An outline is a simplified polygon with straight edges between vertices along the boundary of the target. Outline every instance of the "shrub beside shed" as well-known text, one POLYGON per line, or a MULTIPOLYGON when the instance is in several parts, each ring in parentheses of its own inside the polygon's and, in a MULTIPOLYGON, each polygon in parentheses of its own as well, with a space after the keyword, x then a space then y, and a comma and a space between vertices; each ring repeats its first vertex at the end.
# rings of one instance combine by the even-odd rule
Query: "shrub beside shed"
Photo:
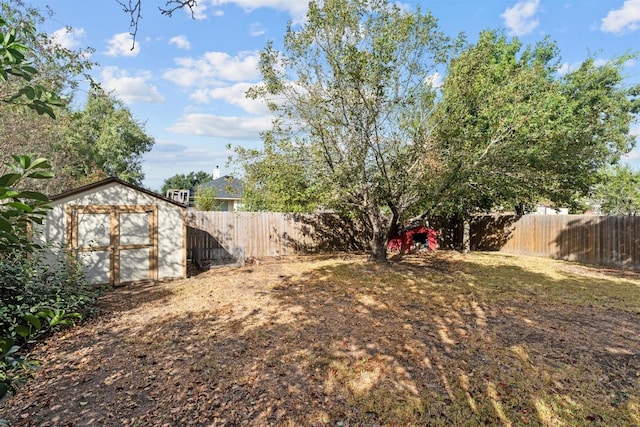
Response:
POLYGON ((59 250, 71 250, 84 265, 86 276, 91 284, 108 284, 116 286, 135 282, 161 280, 186 277, 186 208, 182 205, 145 189, 114 178, 110 178, 54 196, 50 204, 53 208, 48 214, 43 224, 33 237, 51 246, 49 256, 58 256, 59 250))

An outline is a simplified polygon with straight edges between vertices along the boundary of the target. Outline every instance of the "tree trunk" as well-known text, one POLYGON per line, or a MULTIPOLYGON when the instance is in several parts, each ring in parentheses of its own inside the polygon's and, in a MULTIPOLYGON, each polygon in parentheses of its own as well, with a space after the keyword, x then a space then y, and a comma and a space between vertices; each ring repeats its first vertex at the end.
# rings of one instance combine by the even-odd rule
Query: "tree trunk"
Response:
POLYGON ((384 238, 380 239, 373 238, 371 242, 371 253, 369 257, 369 261, 379 263, 387 263, 387 246, 384 238))
POLYGON ((369 219, 371 226, 371 239, 370 243, 371 253, 368 261, 379 263, 383 263, 387 262, 387 249, 388 235, 390 231, 390 225, 381 210, 378 206, 373 206, 369 211, 369 219))
POLYGON ((463 229, 462 248, 462 252, 467 255, 470 251, 470 221, 468 216, 464 216, 462 220, 463 222, 463 229))

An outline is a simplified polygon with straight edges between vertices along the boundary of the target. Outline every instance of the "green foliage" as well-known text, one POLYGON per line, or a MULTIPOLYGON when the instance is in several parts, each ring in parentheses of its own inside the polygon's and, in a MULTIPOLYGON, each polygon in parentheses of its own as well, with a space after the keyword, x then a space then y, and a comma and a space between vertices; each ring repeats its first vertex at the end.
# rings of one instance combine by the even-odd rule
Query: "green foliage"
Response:
MULTIPOLYGON (((52 43, 45 37, 35 31, 36 22, 41 22, 41 17, 35 9, 26 9, 20 0, 11 3, 1 3, 0 27, 0 101, 2 105, 3 126, 0 130, 0 143, 5 155, 12 155, 13 162, 4 166, 4 174, 0 176, 0 302, 0 399, 10 391, 15 393, 15 383, 26 378, 36 363, 27 359, 21 352, 21 346, 46 332, 62 326, 72 325, 74 320, 81 317, 80 311, 86 311, 95 297, 93 290, 86 287, 79 264, 63 251, 56 261, 46 260, 43 250, 28 237, 32 224, 41 224, 48 209, 48 198, 40 192, 31 190, 34 182, 52 179, 51 165, 48 159, 13 154, 15 147, 23 147, 21 136, 30 144, 33 129, 38 139, 47 138, 42 129, 49 130, 48 124, 40 127, 38 116, 45 115, 54 118, 54 107, 64 106, 60 92, 69 74, 80 73, 89 65, 71 52, 52 43), (15 107, 27 107, 38 114, 24 121, 25 111, 15 107)), ((58 139, 54 138, 54 150, 59 148, 58 139)))
POLYGON ((310 3, 306 22, 299 30, 289 27, 284 40, 284 51, 278 52, 269 44, 261 54, 262 83, 247 92, 250 97, 263 99, 278 115, 271 131, 264 133, 264 150, 260 152, 236 150, 247 175, 249 206, 260 209, 307 210, 316 206, 337 211, 355 219, 366 232, 371 243, 372 259, 386 261, 386 241, 395 234, 410 207, 421 197, 423 183, 429 182, 434 172, 424 154, 430 152, 427 119, 433 108, 436 93, 424 80, 447 60, 451 51, 457 45, 439 32, 436 19, 430 13, 406 12, 397 5, 385 0, 327 0, 310 3))
MULTIPOLYGON (((0 16, 0 81, 7 82, 12 78, 16 78, 20 83, 19 89, 12 95, 5 98, 0 98, 0 101, 15 105, 22 105, 32 109, 41 115, 46 114, 51 117, 55 117, 53 107, 65 105, 63 100, 44 86, 33 82, 38 72, 33 66, 28 57, 31 53, 30 48, 25 44, 16 28, 12 28, 6 20, 0 16)), ((30 25, 22 29, 29 36, 33 36, 36 31, 34 26, 30 25)))
POLYGON ((237 160, 244 164, 245 172, 244 180, 246 186, 243 195, 243 202, 246 209, 250 211, 295 212, 312 212, 317 208, 322 195, 314 189, 313 180, 308 174, 303 161, 294 150, 286 150, 281 142, 277 147, 273 144, 265 144, 265 152, 240 147, 236 148, 237 160))
POLYGON ((72 126, 67 129, 66 136, 60 148, 64 150, 77 160, 72 165, 68 165, 69 172, 74 176, 81 178, 91 173, 96 166, 110 176, 115 176, 129 183, 140 185, 144 176, 142 172, 142 155, 150 150, 154 143, 153 138, 145 133, 143 124, 136 121, 129 110, 119 100, 97 88, 89 94, 86 106, 72 116, 72 126))
POLYGON ((3 251, 0 260, 0 275, 3 279, 0 288, 0 299, 3 303, 0 307, 0 347, 3 342, 11 349, 0 355, 0 398, 8 391, 15 392, 15 383, 22 381, 30 375, 30 369, 38 363, 27 359, 20 352, 22 345, 30 343, 53 330, 66 326, 71 326, 85 314, 91 314, 98 292, 84 280, 82 266, 62 249, 57 260, 45 259, 45 250, 21 247, 15 247, 8 251, 3 251))
MULTIPOLYGON (((28 152, 35 156, 48 158, 57 176, 53 179, 30 183, 30 189, 53 194, 67 189, 82 181, 65 173, 62 165, 75 163, 78 159, 65 150, 61 143, 65 129, 74 125, 69 119, 69 104, 61 101, 72 98, 81 81, 93 84, 88 72, 92 66, 90 49, 70 50, 57 43, 46 32, 38 30, 52 14, 47 8, 27 6, 22 0, 0 2, 0 16, 5 24, 0 29, 4 45, 0 49, 10 54, 1 57, 2 65, 1 69, 6 72, 6 81, 0 76, 0 114, 2 118, 0 129, 0 164, 10 161, 11 156, 28 152), (9 43, 15 43, 15 49, 9 49, 9 43), (55 115, 58 120, 50 120, 55 115)), ((0 173, 6 172, 0 166, 0 173)))
POLYGON ((640 171, 635 171, 627 165, 618 165, 606 169, 601 175, 601 182, 594 187, 594 193, 592 199, 600 205, 600 208, 603 213, 613 215, 640 215, 640 171))
POLYGON ((51 179, 50 166, 46 159, 33 159, 28 156, 14 156, 14 163, 8 165, 9 173, 0 176, 0 302, 0 399, 9 391, 15 392, 15 382, 24 379, 34 364, 21 355, 20 346, 55 328, 73 324, 73 320, 81 317, 80 312, 88 312, 95 298, 95 291, 85 283, 81 266, 74 258, 61 249, 57 251, 59 255, 55 260, 47 256, 43 248, 31 242, 28 235, 29 228, 33 223, 41 224, 48 209, 48 198, 41 193, 15 189, 25 180, 51 179))
POLYGON ((128 182, 140 184, 142 180, 141 156, 151 148, 154 140, 145 133, 143 124, 135 120, 128 109, 111 95, 105 93, 91 78, 89 71, 95 64, 89 60, 92 50, 73 50, 64 48, 44 32, 35 30, 46 21, 50 14, 43 15, 47 9, 27 7, 22 0, 1 3, 1 16, 8 30, 2 26, 4 43, 14 43, 4 49, 3 66, 8 79, 0 88, 0 103, 3 125, 0 129, 0 158, 14 153, 18 149, 49 158, 56 173, 55 179, 37 185, 39 190, 54 194, 110 176, 116 176, 128 182), (90 85, 87 103, 78 111, 73 111, 60 100, 74 97, 81 81, 90 85), (15 105, 27 105, 45 118, 15 105), (59 120, 51 121, 47 115, 53 117, 53 111, 59 120))
POLYGON ((0 400, 9 392, 16 393, 15 382, 28 377, 33 369, 38 366, 37 362, 27 360, 24 355, 19 354, 20 346, 16 345, 14 340, 10 338, 0 338, 0 400))
POLYGON ((435 214, 464 216, 498 207, 527 206, 543 200, 572 207, 592 186, 599 170, 633 148, 634 140, 627 131, 640 107, 640 87, 623 87, 622 66, 634 55, 625 55, 598 66, 593 58, 586 60, 578 69, 563 76, 559 74, 560 59, 556 44, 547 39, 525 48, 518 39, 508 39, 499 32, 483 31, 477 43, 462 49, 438 32, 435 18, 428 14, 405 12, 385 0, 311 1, 306 23, 299 31, 290 27, 285 36, 283 52, 275 51, 270 43, 261 54, 262 84, 251 89, 247 96, 264 99, 278 115, 271 130, 263 134, 264 150, 236 150, 247 179, 247 206, 252 209, 310 210, 319 207, 332 209, 355 220, 368 233, 374 260, 386 260, 386 241, 395 234, 401 224, 435 214), (436 90, 429 84, 439 64, 448 64, 444 85, 436 90))
POLYGON ((18 246, 26 246, 30 244, 27 238, 28 225, 33 222, 40 223, 49 208, 46 204, 49 198, 39 192, 18 190, 16 186, 24 179, 47 179, 51 178, 50 166, 47 160, 42 158, 33 160, 28 156, 13 156, 15 163, 8 165, 10 173, 0 176, 0 252, 18 246))
POLYGON ((194 200, 195 209, 201 211, 210 211, 219 210, 221 206, 221 201, 216 199, 216 188, 209 186, 198 186, 195 191, 194 200))
POLYGON ((161 189, 161 195, 165 195, 169 189, 183 189, 188 190, 193 189, 202 184, 213 180, 213 176, 207 172, 201 171, 196 172, 190 172, 187 174, 177 174, 166 179, 161 189))
POLYGON ((81 266, 73 257, 60 248, 57 259, 47 259, 43 249, 24 250, 23 248, 16 248, 4 253, 0 262, 0 274, 3 279, 0 295, 4 304, 0 309, 0 336, 20 336, 27 337, 43 328, 32 321, 31 315, 47 321, 48 326, 53 327, 70 318, 67 314, 77 311, 88 314, 95 295, 94 288, 85 282, 81 266), (31 333, 25 334, 25 326, 31 333))
POLYGON ((470 46, 450 63, 437 110, 433 117, 436 154, 441 172, 435 185, 431 186, 422 208, 431 213, 464 215, 476 211, 486 211, 498 206, 511 206, 547 200, 557 205, 574 206, 593 184, 600 168, 615 161, 633 147, 634 141, 628 133, 635 102, 630 91, 622 86, 622 65, 631 57, 625 56, 597 67, 593 58, 584 62, 579 69, 559 78, 558 72, 560 60, 556 44, 546 39, 533 46, 523 47, 517 39, 508 40, 501 33, 484 31, 475 46, 470 46))

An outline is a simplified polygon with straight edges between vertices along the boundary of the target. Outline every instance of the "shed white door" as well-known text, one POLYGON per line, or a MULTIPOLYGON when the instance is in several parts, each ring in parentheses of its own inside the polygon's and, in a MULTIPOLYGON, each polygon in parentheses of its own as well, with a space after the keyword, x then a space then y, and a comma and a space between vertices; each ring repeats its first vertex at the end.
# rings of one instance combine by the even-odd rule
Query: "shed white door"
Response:
POLYGON ((157 219, 157 206, 110 206, 68 206, 67 211, 67 228, 68 244, 77 254, 78 258, 84 265, 87 278, 90 283, 118 285, 147 280, 156 280, 158 276, 157 219))

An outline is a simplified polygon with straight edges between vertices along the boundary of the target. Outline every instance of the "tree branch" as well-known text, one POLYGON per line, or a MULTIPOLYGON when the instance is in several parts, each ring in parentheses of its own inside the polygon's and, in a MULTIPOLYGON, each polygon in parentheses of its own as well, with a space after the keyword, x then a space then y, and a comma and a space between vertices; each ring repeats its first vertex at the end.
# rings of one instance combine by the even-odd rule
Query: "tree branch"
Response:
MULTIPOLYGON (((139 27, 139 21, 142 19, 141 8, 143 0, 115 0, 122 8, 124 13, 130 14, 130 25, 129 23, 130 33, 133 38, 131 50, 135 49, 135 43, 139 27)), ((188 7, 191 13, 193 19, 195 19, 194 9, 197 5, 197 0, 166 0, 165 7, 159 7, 161 14, 166 16, 171 17, 175 11, 188 7)))

